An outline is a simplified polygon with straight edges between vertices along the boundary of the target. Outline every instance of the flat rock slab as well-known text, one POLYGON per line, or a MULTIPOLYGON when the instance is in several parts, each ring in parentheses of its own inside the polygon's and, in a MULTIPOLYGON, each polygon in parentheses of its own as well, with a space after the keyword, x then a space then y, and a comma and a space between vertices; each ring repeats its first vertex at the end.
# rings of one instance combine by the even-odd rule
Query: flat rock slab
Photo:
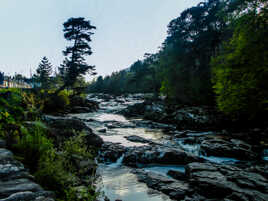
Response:
POLYGON ((127 136, 123 137, 130 141, 133 142, 147 143, 151 143, 152 141, 146 139, 139 136, 133 135, 129 136, 127 136))
POLYGON ((130 166, 136 167, 139 164, 163 164, 184 165, 193 162, 199 162, 204 161, 204 160, 198 157, 179 149, 170 148, 162 146, 154 145, 152 146, 143 146, 131 148, 125 153, 125 156, 123 160, 123 164, 130 166))
POLYGON ((153 189, 157 190, 166 194, 171 198, 176 200, 180 200, 184 198, 187 195, 192 193, 192 189, 190 187, 188 183, 181 181, 177 181, 171 178, 156 173, 150 172, 146 172, 142 170, 135 170, 137 171, 133 171, 137 174, 138 181, 146 183, 147 186, 153 189))
POLYGON ((33 177, 29 173, 19 161, 15 160, 12 152, 4 148, 0 148, 0 201, 54 201, 54 195, 50 192, 44 191, 41 186, 32 181, 33 177))
POLYGON ((24 178, 22 179, 18 179, 9 181, 1 182, 0 183, 0 197, 3 198, 15 193, 28 191, 32 192, 36 192, 44 190, 39 186, 39 185, 33 182, 28 179, 24 179, 24 178))
POLYGON ((246 169, 242 169, 228 165, 223 165, 208 163, 191 163, 186 166, 186 173, 188 180, 194 190, 203 196, 204 196, 210 199, 214 199, 221 200, 225 199, 232 200, 255 201, 268 201, 268 180, 263 176, 255 172, 252 172, 246 169), (238 199, 239 196, 242 199, 238 199))
POLYGON ((34 192, 25 191, 27 192, 23 192, 15 193, 6 198, 2 199, 0 199, 0 201, 54 201, 54 199, 52 197, 54 196, 53 193, 46 191, 41 192, 37 192, 33 193, 34 192))

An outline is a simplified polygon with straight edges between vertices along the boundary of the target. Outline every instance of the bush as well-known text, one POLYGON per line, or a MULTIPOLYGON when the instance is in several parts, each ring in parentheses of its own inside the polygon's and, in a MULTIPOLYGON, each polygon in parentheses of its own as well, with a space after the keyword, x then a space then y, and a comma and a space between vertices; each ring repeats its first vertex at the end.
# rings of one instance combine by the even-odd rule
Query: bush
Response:
POLYGON ((63 144, 62 150, 63 150, 66 156, 70 156, 74 154, 77 155, 84 157, 82 158, 87 158, 94 159, 94 157, 92 153, 87 149, 87 145, 85 144, 84 139, 85 134, 82 132, 76 136, 72 137, 68 140, 66 140, 63 144))
POLYGON ((22 162, 27 166, 28 166, 31 171, 31 172, 35 172, 37 168, 36 166, 39 162, 40 158, 42 158, 42 156, 47 154, 53 147, 53 145, 51 141, 45 136, 45 132, 46 132, 40 123, 41 122, 36 122, 31 129, 26 129, 26 128, 22 126, 21 129, 21 133, 22 137, 21 138, 16 145, 14 145, 15 149, 18 154, 22 159, 22 162))
POLYGON ((51 149, 51 150, 41 157, 39 161, 38 169, 34 175, 37 182, 43 186, 44 188, 55 191, 57 197, 64 197, 65 195, 65 189, 73 183, 72 181, 73 179, 73 175, 69 173, 65 170, 66 163, 65 159, 62 155, 58 154, 56 154, 56 150, 55 149, 51 149))
POLYGON ((67 90, 63 90, 63 91, 56 95, 52 95, 45 100, 44 109, 45 112, 61 112, 65 110, 68 106, 70 103, 69 94, 67 90))
POLYGON ((94 155, 89 151, 83 141, 83 134, 79 134, 79 135, 71 138, 63 143, 60 147, 57 153, 55 149, 52 149, 47 153, 40 158, 39 163, 38 169, 35 175, 36 180, 44 187, 47 189, 55 191, 59 201, 74 201, 79 200, 92 201, 96 199, 96 194, 94 189, 91 185, 82 192, 76 191, 75 185, 80 182, 77 176, 79 172, 74 161, 74 156, 77 156, 84 160, 87 159, 94 159, 94 155))

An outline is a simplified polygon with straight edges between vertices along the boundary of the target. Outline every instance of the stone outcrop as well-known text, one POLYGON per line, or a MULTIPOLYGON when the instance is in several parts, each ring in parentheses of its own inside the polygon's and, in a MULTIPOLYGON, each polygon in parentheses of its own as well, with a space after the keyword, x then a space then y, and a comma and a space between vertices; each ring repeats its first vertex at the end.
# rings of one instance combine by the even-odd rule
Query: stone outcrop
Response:
POLYGON ((57 139, 56 142, 60 142, 65 138, 71 137, 78 134, 76 133, 78 132, 82 132, 82 130, 85 134, 85 138, 87 145, 99 147, 101 147, 101 146, 103 142, 102 138, 97 135, 93 133, 92 129, 87 126, 83 121, 75 118, 61 117, 55 117, 47 115, 43 118, 46 123, 49 129, 51 137, 57 139))
POLYGON ((217 129, 221 127, 226 121, 222 115, 216 112, 214 108, 206 107, 186 107, 177 109, 175 108, 171 109, 166 106, 163 102, 160 101, 156 102, 146 101, 144 102, 129 106, 121 111, 119 113, 127 117, 141 117, 150 120, 158 122, 166 123, 170 123, 175 125, 181 129, 195 129, 200 130, 217 129))
POLYGON ((136 167, 140 164, 170 164, 183 165, 192 162, 200 162, 204 160, 200 158, 184 151, 180 149, 168 148, 169 147, 159 146, 143 146, 139 147, 129 148, 127 152, 126 152, 123 160, 123 164, 130 166, 136 167))
POLYGON ((54 201, 54 195, 52 192, 46 191, 39 185, 33 181, 34 177, 29 173, 27 169, 24 168, 23 164, 16 160, 15 160, 13 155, 10 151, 5 148, 5 144, 3 140, 0 140, 0 197, 0 201, 54 201))
POLYGON ((179 181, 151 172, 146 172, 142 170, 137 170, 133 172, 137 174, 137 176, 138 180, 147 184, 147 186, 151 188, 162 192, 166 194, 171 198, 176 200, 180 200, 184 198, 187 194, 192 194, 193 190, 191 189, 189 184, 183 181, 179 181))
POLYGON ((207 163, 191 163, 186 166, 186 174, 189 182, 193 189, 199 194, 209 199, 221 200, 228 201, 226 200, 233 201, 239 200, 248 201, 264 201, 268 200, 268 178, 260 174, 249 169, 241 169, 237 167, 227 165, 223 165, 207 163))
POLYGON ((242 160, 252 160, 256 159, 258 155, 252 151, 252 149, 251 145, 239 140, 232 139, 229 141, 221 139, 214 138, 214 139, 203 140, 200 146, 201 152, 204 152, 206 155, 211 156, 230 157, 242 160))

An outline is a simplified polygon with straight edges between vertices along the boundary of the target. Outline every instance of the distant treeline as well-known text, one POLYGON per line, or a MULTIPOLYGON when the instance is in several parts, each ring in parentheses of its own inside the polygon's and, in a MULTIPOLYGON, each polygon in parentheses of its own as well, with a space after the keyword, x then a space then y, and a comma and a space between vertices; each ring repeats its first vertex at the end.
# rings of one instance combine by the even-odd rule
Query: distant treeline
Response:
POLYGON ((256 115, 259 111, 264 110, 268 102, 268 32, 267 1, 263 0, 209 0, 200 3, 196 6, 190 8, 183 11, 179 17, 171 21, 168 26, 167 36, 159 52, 155 54, 145 54, 145 58, 141 61, 137 61, 126 70, 117 72, 105 77, 99 76, 89 87, 89 92, 99 92, 119 94, 133 92, 150 92, 161 93, 167 96, 168 100, 186 104, 208 104, 213 105, 217 103, 219 109, 229 114, 247 114, 256 115))

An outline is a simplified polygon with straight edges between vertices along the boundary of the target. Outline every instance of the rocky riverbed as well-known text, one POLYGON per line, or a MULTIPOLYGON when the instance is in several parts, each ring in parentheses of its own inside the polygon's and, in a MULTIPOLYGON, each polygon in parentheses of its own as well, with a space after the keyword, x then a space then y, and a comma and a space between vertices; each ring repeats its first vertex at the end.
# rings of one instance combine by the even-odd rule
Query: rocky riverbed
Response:
POLYGON ((234 132, 226 126, 228 122, 222 115, 209 108, 190 107, 180 108, 172 112, 162 104, 144 101, 144 94, 117 97, 101 94, 88 96, 90 100, 98 102, 100 106, 96 112, 69 115, 69 118, 82 120, 96 134, 101 137, 104 142, 99 154, 97 171, 100 176, 96 185, 102 193, 99 200, 123 200, 127 201, 136 200, 142 201, 153 200, 223 200, 227 201, 238 200, 268 200, 268 187, 267 140, 267 129, 250 129, 246 131, 234 132))

